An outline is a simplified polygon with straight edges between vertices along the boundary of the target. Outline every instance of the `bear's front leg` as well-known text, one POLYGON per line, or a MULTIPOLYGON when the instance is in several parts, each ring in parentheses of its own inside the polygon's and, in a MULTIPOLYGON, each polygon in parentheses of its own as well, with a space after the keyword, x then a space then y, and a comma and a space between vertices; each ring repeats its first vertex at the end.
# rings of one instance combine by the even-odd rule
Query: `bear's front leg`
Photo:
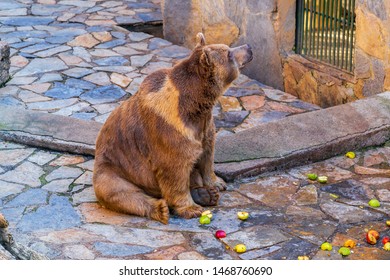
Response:
POLYGON ((220 191, 226 190, 226 184, 223 179, 218 177, 214 172, 214 156, 215 134, 215 126, 212 117, 208 128, 202 143, 203 152, 199 160, 197 165, 199 169, 200 174, 203 180, 203 186, 211 186, 215 187, 220 191))
POLYGON ((173 209, 175 213, 182 217, 187 219, 201 216, 203 209, 200 205, 196 204, 192 198, 190 191, 190 174, 192 166, 188 167, 182 166, 178 166, 175 168, 163 168, 158 171, 156 177, 163 197, 167 202, 169 207, 173 209))

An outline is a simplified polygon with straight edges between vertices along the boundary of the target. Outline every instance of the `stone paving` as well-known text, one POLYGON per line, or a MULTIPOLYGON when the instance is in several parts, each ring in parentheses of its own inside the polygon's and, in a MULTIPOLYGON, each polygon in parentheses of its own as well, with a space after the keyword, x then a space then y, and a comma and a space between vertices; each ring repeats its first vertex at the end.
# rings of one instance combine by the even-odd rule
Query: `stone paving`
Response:
MULTIPOLYGON (((390 146, 385 146, 359 151, 353 160, 340 156, 321 162, 281 172, 264 174, 260 177, 232 183, 222 195, 220 205, 211 209, 214 215, 211 225, 200 225, 197 219, 186 220, 173 216, 167 226, 147 219, 119 214, 101 208, 96 201, 91 184, 93 158, 50 151, 7 142, 0 142, 0 211, 10 222, 10 231, 19 242, 53 259, 295 259, 300 255, 306 255, 313 259, 342 259, 337 250, 347 238, 356 240, 358 245, 347 259, 390 259, 390 252, 384 251, 380 245, 368 245, 364 240, 365 231, 373 227, 383 235, 390 235, 390 228, 384 224, 390 213, 390 146), (306 179, 306 174, 311 172, 329 176, 328 184, 320 184, 306 179), (239 255, 231 250, 237 242, 246 244, 248 252, 239 255), (249 211, 250 217, 245 223, 236 218, 236 211, 249 211), (374 209, 367 207, 368 200, 375 197, 381 201, 381 207, 374 209), (320 251, 319 247, 326 240, 335 246, 331 252, 320 251), (213 233, 218 229, 224 229, 228 234, 224 240, 217 240, 213 233)), ((5 0, 0 3, 0 39, 9 43, 11 50, 11 79, 0 91, 0 104, 102 122, 119 103, 134 94, 147 74, 162 67, 169 67, 188 54, 189 50, 145 33, 129 32, 116 26, 161 21, 159 1, 131 1, 5 0)), ((241 75, 213 110, 220 136, 235 133, 265 122, 273 121, 295 114, 319 109, 292 96, 264 85, 241 75)))
POLYGON ((0 141, 0 212, 10 221, 10 230, 16 240, 51 259, 295 259, 303 254, 313 259, 343 259, 337 252, 347 239, 355 240, 357 245, 352 254, 344 259, 390 259, 390 252, 382 249, 382 244, 370 245, 365 241, 365 232, 373 227, 383 235, 390 235, 390 229, 385 222, 390 213, 390 145, 359 151, 355 159, 339 156, 325 161, 280 172, 264 174, 260 177, 247 179, 229 184, 228 190, 222 193, 219 207, 208 208, 214 213, 210 225, 200 225, 197 219, 187 220, 172 216, 168 226, 148 219, 120 214, 102 208, 96 201, 91 181, 94 158, 60 153, 0 141), (327 185, 306 179, 306 173, 315 173, 329 177, 327 185), (232 249, 237 243, 244 243, 247 248, 247 253, 237 254, 232 249), (215 239, 214 234, 219 228, 227 231, 227 237, 221 240, 215 239), (323 251, 318 248, 325 240, 333 244, 333 251, 323 251), (236 214, 239 210, 251 213, 247 221, 238 220, 236 214), (371 198, 376 198, 382 203, 379 208, 371 208, 367 204, 371 198))
MULTIPOLYGON (((137 91, 139 85, 148 74, 160 68, 169 67, 190 53, 188 49, 174 45, 167 41, 142 32, 127 32, 118 25, 130 25, 161 21, 160 0, 150 1, 105 1, 5 0, 0 5, 0 38, 11 46, 11 79, 4 88, 0 88, 0 105, 18 106, 23 108, 100 122, 104 122, 111 111, 137 91)), ((264 85, 241 75, 232 88, 220 100, 214 111, 218 128, 224 128, 221 133, 237 132, 264 122, 280 119, 293 114, 319 109, 318 107, 301 101, 292 96, 264 85)))

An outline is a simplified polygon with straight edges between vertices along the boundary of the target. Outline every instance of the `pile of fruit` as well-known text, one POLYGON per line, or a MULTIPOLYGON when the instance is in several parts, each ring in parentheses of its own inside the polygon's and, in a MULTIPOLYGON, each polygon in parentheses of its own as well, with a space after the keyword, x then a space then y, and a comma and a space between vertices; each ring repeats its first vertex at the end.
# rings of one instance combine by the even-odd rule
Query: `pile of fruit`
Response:
MULTIPOLYGON (((200 218, 199 219, 199 223, 203 225, 212 223, 211 222, 211 220, 213 216, 210 210, 207 210, 202 213, 200 218)), ((234 251, 238 253, 242 253, 246 252, 246 246, 243 244, 238 244, 234 246, 234 251)), ((244 211, 242 211, 237 213, 237 218, 243 221, 247 220, 249 217, 249 213, 244 211)), ((227 235, 225 231, 223 230, 217 230, 215 233, 215 237, 218 239, 222 239, 226 237, 227 235)))

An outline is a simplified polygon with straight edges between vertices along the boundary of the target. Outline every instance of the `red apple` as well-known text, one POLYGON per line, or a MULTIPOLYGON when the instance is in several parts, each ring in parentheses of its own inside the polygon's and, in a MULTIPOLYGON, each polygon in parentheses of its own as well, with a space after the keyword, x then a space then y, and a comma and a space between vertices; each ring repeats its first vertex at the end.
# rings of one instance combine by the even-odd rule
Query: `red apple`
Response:
POLYGON ((373 245, 377 243, 377 241, 379 238, 379 233, 375 230, 369 230, 366 235, 366 239, 368 243, 373 245))
POLYGON ((221 230, 217 230, 215 234, 216 238, 218 239, 225 238, 227 236, 225 231, 221 230))
POLYGON ((390 242, 390 237, 389 236, 385 236, 384 238, 383 236, 382 243, 382 244, 386 244, 386 243, 390 242))

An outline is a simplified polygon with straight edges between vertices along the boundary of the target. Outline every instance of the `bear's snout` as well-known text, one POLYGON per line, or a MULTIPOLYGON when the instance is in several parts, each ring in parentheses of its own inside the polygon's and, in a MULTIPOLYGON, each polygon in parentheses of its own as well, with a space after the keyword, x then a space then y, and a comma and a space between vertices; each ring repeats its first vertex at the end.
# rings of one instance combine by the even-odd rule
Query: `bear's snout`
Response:
POLYGON ((242 68, 243 67, 253 59, 253 55, 251 46, 249 44, 245 44, 245 45, 240 46, 232 49, 231 51, 233 55, 235 60, 240 68, 242 68))

